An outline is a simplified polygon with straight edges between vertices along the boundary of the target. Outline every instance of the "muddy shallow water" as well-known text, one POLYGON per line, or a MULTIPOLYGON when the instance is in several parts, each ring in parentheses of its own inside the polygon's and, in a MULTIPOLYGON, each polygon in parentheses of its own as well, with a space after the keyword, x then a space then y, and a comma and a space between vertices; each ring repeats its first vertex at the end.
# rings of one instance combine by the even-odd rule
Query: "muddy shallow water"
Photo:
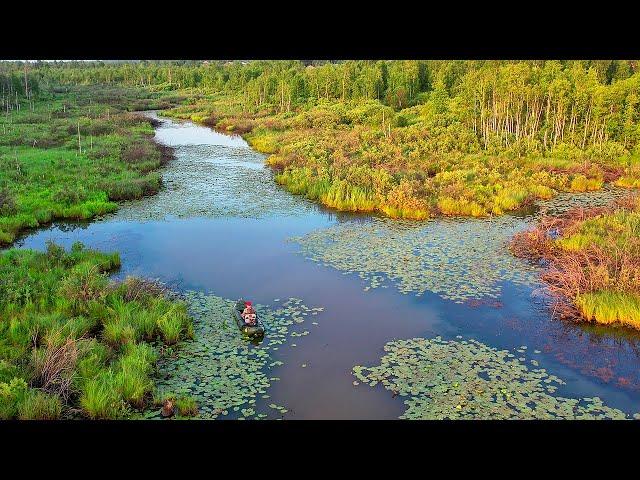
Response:
MULTIPOLYGON (((55 224, 19 239, 15 247, 44 249, 47 239, 69 246, 78 239, 91 248, 121 252, 122 265, 117 277, 133 274, 157 278, 190 295, 211 294, 198 308, 222 308, 225 299, 250 298, 261 305, 286 334, 286 341, 258 346, 238 344, 235 371, 258 357, 272 381, 261 379, 266 394, 255 394, 250 407, 268 418, 315 419, 399 418, 405 412, 406 395, 356 381, 353 367, 379 365, 387 342, 417 337, 464 341, 471 339, 493 348, 511 351, 525 364, 539 366, 564 381, 553 394, 571 398, 598 397, 608 406, 632 414, 640 411, 640 379, 639 336, 627 331, 580 326, 552 320, 537 280, 537 267, 510 256, 505 245, 511 235, 527 226, 536 214, 507 216, 488 220, 448 219, 409 223, 364 216, 335 214, 285 192, 276 185, 262 155, 251 150, 241 138, 223 135, 201 126, 164 119, 156 134, 158 141, 176 147, 176 159, 163 170, 165 189, 156 196, 124 204, 117 213, 86 224, 55 224), (282 323, 291 312, 281 306, 289 298, 300 299, 301 304, 321 310, 293 312, 299 322, 282 323)), ((196 373, 202 376, 204 362, 216 361, 206 342, 224 342, 220 337, 206 337, 222 318, 202 315, 202 344, 190 346, 196 355, 179 361, 185 370, 173 368, 170 359, 160 373, 174 385, 196 373)), ((582 195, 564 195, 546 204, 546 208, 560 210, 573 203, 605 204, 618 193, 608 191, 582 195)), ((206 388, 182 385, 205 408, 212 397, 206 388)), ((241 415, 239 407, 216 418, 236 418, 241 415)))

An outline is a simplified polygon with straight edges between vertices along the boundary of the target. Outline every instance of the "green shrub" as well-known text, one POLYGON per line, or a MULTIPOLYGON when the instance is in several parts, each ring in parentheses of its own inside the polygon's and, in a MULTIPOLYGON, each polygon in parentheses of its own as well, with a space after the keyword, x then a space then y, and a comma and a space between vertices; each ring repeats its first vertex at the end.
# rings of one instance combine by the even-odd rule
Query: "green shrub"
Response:
POLYGON ((18 414, 20 402, 21 404, 26 397, 28 390, 27 382, 21 378, 14 378, 8 382, 0 383, 0 419, 5 420, 15 418, 18 414))

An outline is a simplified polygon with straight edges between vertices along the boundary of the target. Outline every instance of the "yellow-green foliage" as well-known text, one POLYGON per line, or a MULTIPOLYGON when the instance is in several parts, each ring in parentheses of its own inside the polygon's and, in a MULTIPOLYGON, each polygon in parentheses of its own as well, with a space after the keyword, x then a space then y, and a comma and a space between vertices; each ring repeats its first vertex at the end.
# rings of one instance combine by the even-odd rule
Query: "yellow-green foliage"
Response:
POLYGON ((582 192, 598 190, 602 188, 604 181, 599 178, 588 178, 583 175, 576 175, 571 181, 570 190, 576 192, 582 192))
MULTIPOLYGON (((637 188, 638 128, 640 75, 630 61, 437 61, 370 61, 366 60, 309 65, 299 61, 213 62, 206 64, 174 64, 98 65, 33 67, 29 74, 35 84, 102 84, 92 92, 102 113, 102 97, 114 97, 122 109, 150 108, 152 104, 181 104, 167 114, 205 123, 219 129, 244 135, 256 149, 275 156, 270 161, 279 174, 288 169, 291 173, 280 178, 282 184, 321 203, 349 210, 376 210, 392 216, 419 217, 429 214, 497 215, 521 207, 525 201, 551 197, 556 191, 589 191, 601 188, 604 180, 624 174, 617 184, 637 188), (347 172, 353 166, 385 171, 391 178, 383 192, 374 191, 347 172), (328 188, 311 181, 299 183, 294 171, 309 167, 312 179, 327 174, 330 184, 347 182, 328 194, 328 188), (114 85, 138 86, 141 78, 148 87, 129 90, 124 101, 114 85), (397 187, 409 195, 395 195, 397 187), (166 93, 180 88, 180 95, 166 93), (403 180, 412 188, 401 187, 403 180)), ((105 190, 109 200, 141 195, 157 187, 157 182, 146 178, 144 188, 138 178, 125 178, 105 190)), ((83 117, 80 126, 102 137, 121 135, 104 120, 87 122, 83 117)), ((19 91, 23 73, 18 65, 7 65, 5 81, 19 91)), ((13 132, 9 144, 31 146, 38 137, 25 132, 13 132)), ((22 109, 29 120, 46 119, 47 111, 22 109)), ((90 217, 95 206, 67 211, 70 216, 90 217)), ((0 227, 0 240, 9 241, 13 230, 0 227)), ((39 217, 34 213, 21 220, 21 229, 39 217)), ((154 162, 139 164, 136 171, 147 170, 154 162)), ((54 214, 49 208, 39 213, 44 219, 54 214)), ((60 148, 73 148, 70 139, 60 148)), ((66 116, 56 110, 57 121, 66 116)), ((54 142, 65 138, 53 135, 54 142)))
POLYGON ((640 211, 632 211, 625 209, 620 209, 613 213, 601 215, 583 221, 578 226, 573 228, 571 234, 558 239, 556 242, 560 247, 568 251, 579 251, 591 245, 597 245, 603 247, 613 244, 623 248, 631 241, 640 239, 640 211))
POLYGON ((640 188, 640 178, 628 176, 622 176, 614 182, 616 186, 627 188, 640 188))
POLYGON ((444 197, 439 199, 437 205, 442 214, 447 215, 461 215, 479 217, 486 216, 487 214, 486 210, 476 202, 465 199, 456 199, 449 197, 444 197))
MULTIPOLYGON (((330 207, 347 211, 377 211, 391 217, 421 219, 437 214, 475 216, 499 215, 520 208, 528 201, 551 198, 558 191, 588 191, 600 189, 604 183, 605 163, 585 162, 582 154, 573 147, 557 148, 546 153, 557 156, 523 155, 516 150, 503 149, 498 153, 489 148, 483 153, 477 138, 454 122, 443 128, 441 115, 415 105, 396 112, 376 101, 363 102, 319 102, 288 113, 263 110, 251 117, 252 131, 244 136, 254 148, 270 155, 266 162, 277 170, 276 181, 292 193, 301 195, 330 207)), ((241 103, 231 101, 236 97, 218 96, 176 109, 172 114, 177 116, 192 115, 196 112, 214 112, 219 126, 247 122, 247 112, 239 108, 241 103)))
POLYGON ((640 296, 633 293, 629 293, 613 291, 597 291, 578 295, 575 299, 575 303, 584 317, 589 320, 593 320, 599 323, 606 324, 615 324, 617 323, 640 329, 640 296))
POLYGON ((272 154, 276 152, 278 148, 276 141, 275 136, 270 134, 264 133, 258 134, 253 134, 247 137, 247 140, 251 147, 258 151, 262 153, 268 154, 272 154))

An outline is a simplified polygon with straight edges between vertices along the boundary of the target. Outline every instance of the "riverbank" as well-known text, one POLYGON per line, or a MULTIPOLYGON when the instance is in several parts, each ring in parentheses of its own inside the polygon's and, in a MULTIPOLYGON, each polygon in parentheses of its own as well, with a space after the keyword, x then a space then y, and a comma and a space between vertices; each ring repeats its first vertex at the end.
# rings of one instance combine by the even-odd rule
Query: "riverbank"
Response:
POLYGON ((544 217, 531 229, 516 234, 510 243, 510 249, 516 256, 545 261, 547 265, 542 277, 555 299, 554 312, 565 318, 592 321, 602 324, 615 324, 640 329, 640 196, 631 195, 616 201, 607 207, 593 208, 577 207, 561 215, 544 217))
POLYGON ((121 267, 118 253, 104 253, 86 249, 78 241, 68 251, 50 242, 45 252, 11 249, 0 254, 0 319, 0 419, 36 419, 79 418, 106 419, 125 418, 154 404, 154 385, 151 376, 162 350, 193 334, 193 328, 184 303, 175 300, 161 284, 131 277, 119 282, 108 281, 107 275, 121 267))
POLYGON ((439 216, 462 216, 483 217, 500 215, 555 196, 560 192, 582 192, 600 190, 606 183, 625 188, 637 188, 640 174, 636 157, 621 151, 571 150, 571 154, 559 147, 544 154, 509 152, 493 154, 473 146, 476 141, 472 136, 458 138, 462 133, 450 128, 438 130, 429 114, 416 107, 395 111, 379 102, 323 102, 288 112, 269 110, 246 111, 239 100, 232 96, 211 95, 195 99, 189 104, 166 111, 164 115, 195 121, 226 133, 242 135, 252 147, 268 156, 266 161, 276 173, 275 180, 288 191, 339 211, 374 212, 393 218, 424 219, 439 216))
MULTIPOLYGON (((86 250, 81 243, 75 243, 68 252, 51 242, 44 253, 13 249, 0 252, 0 419, 122 418, 149 407, 161 400, 153 398, 154 383, 151 377, 161 350, 192 334, 191 321, 184 306, 158 284, 132 277, 120 282, 109 282, 106 276, 121 267, 119 254, 86 250)), ((159 192, 162 182, 157 171, 173 157, 172 149, 153 141, 155 120, 127 112, 132 109, 173 105, 139 89, 81 87, 42 92, 35 98, 22 98, 6 109, 0 141, 0 245, 10 245, 19 234, 59 219, 88 220, 117 210, 119 201, 139 198, 159 192)), ((179 412, 188 413, 194 409, 187 399, 178 398, 179 412)))
POLYGON ((0 246, 10 245, 22 231, 47 224, 56 219, 87 220, 117 210, 119 201, 139 198, 156 193, 161 187, 161 177, 156 171, 173 158, 172 150, 153 141, 153 122, 145 116, 128 112, 135 104, 138 108, 174 105, 168 102, 162 103, 158 97, 140 90, 113 88, 102 91, 97 86, 45 91, 31 101, 23 99, 3 116, 2 131, 0 138, 0 246))

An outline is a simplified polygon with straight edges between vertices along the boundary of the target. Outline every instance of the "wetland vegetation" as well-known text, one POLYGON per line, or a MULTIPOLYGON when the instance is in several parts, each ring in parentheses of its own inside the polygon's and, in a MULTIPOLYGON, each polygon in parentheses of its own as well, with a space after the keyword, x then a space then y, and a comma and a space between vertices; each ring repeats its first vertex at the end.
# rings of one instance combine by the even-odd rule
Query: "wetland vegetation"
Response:
MULTIPOLYGON (((79 89, 63 87, 35 93, 30 88, 28 96, 18 97, 14 104, 10 93, 4 95, 2 101, 2 134, 0 138, 0 245, 11 244, 20 232, 46 224, 56 219, 87 220, 116 210, 118 201, 140 198, 157 192, 161 185, 161 176, 155 171, 171 159, 172 150, 153 142, 153 126, 148 118, 126 111, 134 105, 141 108, 159 106, 158 102, 144 92, 122 87, 107 89, 84 87, 79 89)), ((3 83, 3 89, 10 92, 9 87, 3 83)))
MULTIPOLYGON (((287 418, 315 395, 281 384, 279 379, 346 382, 355 415, 365 397, 386 414, 395 409, 368 399, 385 391, 404 400, 403 418, 630 418, 637 410, 633 369, 639 357, 634 333, 618 327, 640 328, 639 197, 625 194, 640 187, 640 75, 636 61, 551 61, 137 62, 3 63, 0 67, 0 245, 7 247, 39 236, 32 230, 57 221, 95 221, 99 232, 126 232, 133 245, 120 242, 127 255, 144 257, 137 240, 148 235, 156 244, 144 243, 156 257, 139 261, 137 274, 172 264, 168 280, 187 283, 169 290, 159 282, 133 276, 118 254, 70 242, 76 231, 57 233, 67 249, 50 242, 35 249, 8 249, 0 253, 0 419, 105 418, 287 418), (609 327, 587 348, 580 329, 552 337, 568 356, 584 348, 581 360, 595 352, 598 368, 576 367, 554 376, 541 342, 526 349, 525 338, 503 339, 495 319, 513 326, 535 310, 536 326, 517 327, 533 343, 554 317, 595 322, 609 327), (229 315, 234 295, 244 296, 248 290, 261 296, 259 310, 269 330, 261 345, 242 340, 229 315), (273 297, 274 278, 293 289, 315 281, 308 259, 326 268, 320 273, 348 290, 353 284, 330 276, 335 272, 355 279, 366 300, 341 297, 342 292, 273 297), (318 364, 341 360, 340 372, 314 370, 295 343, 320 327, 307 316, 319 314, 328 301, 334 308, 323 322, 335 337, 310 339, 309 356, 318 364), (364 311, 373 304, 372 320, 386 335, 362 340, 357 311, 339 316, 352 300, 364 311), (342 333, 334 319, 369 349, 325 353, 342 333), (190 121, 238 137, 219 142, 199 136, 190 121), (274 270, 250 281, 233 272, 252 266, 274 270), (236 244, 218 255, 213 238, 236 244), (298 232, 279 238, 278 221, 298 232), (528 299, 542 288, 542 309, 528 299), (188 262, 207 264, 206 273, 195 272, 188 262), (157 132, 175 126, 163 142, 157 132), (176 139, 182 126, 194 136, 176 139), (158 235, 169 224, 171 235, 158 235)), ((340 414, 340 402, 329 394, 326 400, 340 414)))
POLYGON ((636 194, 616 200, 611 206, 590 208, 576 207, 559 216, 543 217, 533 228, 515 235, 511 242, 510 248, 515 255, 548 262, 543 278, 556 299, 555 309, 563 318, 584 319, 603 324, 620 324, 634 328, 640 328, 640 197, 636 194))
POLYGON ((85 249, 81 243, 75 243, 69 252, 51 242, 45 252, 12 249, 0 254, 0 319, 0 419, 49 419, 82 417, 104 419, 126 417, 136 410, 142 409, 152 401, 153 383, 151 378, 157 358, 164 345, 175 345, 179 340, 192 335, 192 325, 184 304, 171 298, 161 285, 131 277, 121 282, 110 282, 105 275, 121 266, 118 253, 103 253, 85 249))

